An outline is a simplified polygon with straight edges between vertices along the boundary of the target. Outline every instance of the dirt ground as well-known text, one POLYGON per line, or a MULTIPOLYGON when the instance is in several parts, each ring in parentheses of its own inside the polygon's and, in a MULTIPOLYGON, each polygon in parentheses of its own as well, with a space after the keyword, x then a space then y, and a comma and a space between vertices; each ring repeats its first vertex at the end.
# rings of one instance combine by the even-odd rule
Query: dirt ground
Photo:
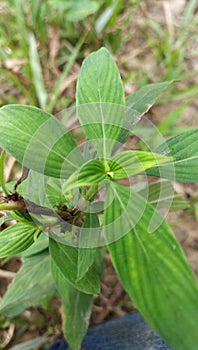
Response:
MULTIPOLYGON (((166 28, 171 29, 171 21, 168 15, 170 12, 177 30, 179 30, 180 25, 187 0, 161 1, 156 1, 153 7, 153 1, 147 1, 142 1, 142 6, 140 12, 127 25, 123 39, 124 42, 115 58, 124 79, 130 71, 134 71, 140 66, 144 67, 145 72, 149 72, 149 82, 154 82, 158 81, 157 77, 162 75, 163 69, 156 61, 154 47, 149 49, 145 42, 145 16, 164 24, 166 28), (134 40, 129 40, 131 35, 134 40), (134 37, 134 30, 136 34, 134 37)), ((2 342, 1 349, 10 349, 17 344, 37 337, 44 336, 48 336, 51 344, 54 340, 62 337, 61 326, 61 312, 60 299, 56 297, 42 308, 31 308, 27 310, 19 317, 13 320, 13 323, 9 323, 2 328, 0 322, 0 337, 2 337, 2 342)), ((110 261, 108 254, 105 255, 105 276, 101 283, 101 295, 95 297, 94 305, 90 323, 92 325, 112 318, 117 317, 134 310, 133 305, 117 278, 110 261)), ((171 225, 175 234, 183 249, 196 276, 198 277, 198 223, 195 214, 192 210, 187 209, 169 213, 167 219, 171 225)), ((0 296, 3 296, 9 282, 10 283, 15 273, 20 267, 20 261, 17 257, 0 267, 0 296)), ((160 104, 152 108, 148 116, 154 123, 158 123, 162 120, 181 103, 181 99, 176 99, 164 104, 160 104)), ((192 102, 188 105, 176 125, 177 127, 184 126, 198 127, 197 118, 198 98, 193 98, 192 102)), ((198 184, 177 184, 176 182, 175 187, 177 193, 183 195, 185 198, 193 201, 195 193, 198 191, 198 184)), ((198 69, 198 62, 196 54, 188 55, 185 60, 186 64, 185 71, 198 69)), ((178 83, 178 89, 186 88, 190 85, 194 85, 198 84, 198 75, 197 73, 178 83)), ((74 71, 74 80, 69 77, 72 85, 67 88, 65 93, 72 95, 74 92, 74 86, 78 73, 78 63, 74 71)), ((132 93, 137 88, 126 82, 125 87, 126 94, 132 93)), ((44 347, 38 347, 34 350, 47 349, 44 347)), ((18 90, 12 93, 17 94, 18 90)), ((194 43, 198 46, 198 42, 194 43)), ((9 91, 9 83, 7 88, 9 91)))

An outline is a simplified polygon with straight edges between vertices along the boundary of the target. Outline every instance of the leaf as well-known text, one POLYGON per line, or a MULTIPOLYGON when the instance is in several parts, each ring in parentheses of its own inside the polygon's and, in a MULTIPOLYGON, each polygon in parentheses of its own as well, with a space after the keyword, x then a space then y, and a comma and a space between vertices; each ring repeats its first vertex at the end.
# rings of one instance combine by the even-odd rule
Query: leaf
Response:
POLYGON ((0 139, 0 146, 16 158, 21 163, 25 166, 38 172, 54 177, 60 177, 67 178, 71 173, 77 169, 82 162, 80 154, 75 142, 72 137, 61 123, 51 115, 35 107, 19 105, 8 105, 0 108, 0 126, 1 130, 0 139))
POLYGON ((165 164, 157 169, 150 169, 145 172, 149 175, 166 178, 168 179, 186 182, 198 182, 198 128, 195 129, 185 132, 173 137, 169 139, 158 147, 155 152, 168 156, 174 157, 174 161, 173 164, 165 164))
POLYGON ((13 216, 9 213, 7 211, 5 216, 4 214, 4 216, 0 218, 0 226, 2 226, 5 222, 14 220, 13 216))
POLYGON ((97 19, 95 22, 95 29, 97 34, 100 34, 103 30, 111 18, 113 14, 117 4, 117 2, 113 2, 110 6, 107 7, 97 19))
POLYGON ((141 114, 147 112, 152 106, 156 101, 157 99, 162 93, 168 87, 175 81, 172 80, 170 81, 169 81, 158 83, 145 85, 145 86, 141 88, 136 92, 131 95, 126 97, 126 105, 131 108, 137 111, 141 114))
POLYGON ((79 120, 88 137, 92 141, 101 157, 107 158, 111 153, 114 144, 113 140, 116 140, 120 132, 124 119, 124 115, 125 109, 124 105, 125 101, 124 96, 124 91, 118 69, 109 52, 104 47, 99 50, 89 55, 83 62, 77 84, 76 101, 79 120))
POLYGON ((76 0, 74 1, 70 1, 70 8, 69 6, 67 13, 66 11, 67 20, 72 21, 77 21, 82 20, 88 16, 95 13, 99 8, 100 6, 99 2, 91 0, 76 0))
MULTIPOLYGON (((57 269, 62 276, 61 278, 67 281, 80 291, 89 294, 95 294, 99 293, 100 289, 100 285, 99 281, 98 276, 94 268, 91 268, 83 278, 79 281, 77 280, 78 258, 78 252, 77 248, 76 248, 59 243, 52 239, 50 239, 49 243, 52 262, 52 266, 55 270, 57 269)), ((53 274, 55 273, 53 270, 53 274)))
POLYGON ((196 349, 198 341, 197 325, 198 321, 197 303, 198 287, 197 282, 181 249, 169 226, 163 221, 159 227, 151 234, 148 233, 151 217, 158 217, 154 215, 155 209, 136 193, 132 192, 130 188, 115 183, 108 188, 107 196, 112 202, 105 211, 104 223, 107 227, 106 236, 108 242, 109 223, 111 227, 114 220, 118 218, 118 213, 125 211, 125 215, 121 217, 119 225, 116 223, 117 230, 122 229, 125 234, 120 240, 116 241, 108 246, 112 261, 118 275, 125 289, 145 319, 159 334, 162 338, 176 350, 196 349), (131 229, 126 224, 126 220, 130 221, 131 229), (139 220, 134 224, 137 216, 139 216, 139 220), (144 208, 141 217, 139 212, 144 208), (112 194, 115 200, 111 200, 112 194))
POLYGON ((44 344, 46 344, 49 339, 48 338, 43 336, 44 337, 36 337, 35 339, 27 341, 24 342, 14 346, 11 348, 9 349, 12 350, 30 350, 35 349, 39 347, 44 344))
POLYGON ((117 179, 123 178, 140 173, 149 168, 153 166, 159 167, 159 164, 162 164, 166 162, 169 162, 174 159, 170 157, 166 157, 155 153, 139 151, 128 150, 115 155, 109 163, 108 162, 110 169, 109 173, 112 172, 112 178, 117 179))
POLYGON ((174 81, 170 81, 159 83, 145 85, 145 86, 141 88, 136 92, 131 95, 126 97, 126 105, 127 109, 125 115, 125 124, 124 122, 125 127, 121 131, 118 140, 119 143, 124 144, 126 141, 130 133, 130 131, 136 123, 140 120, 143 115, 147 113, 165 89, 169 87, 174 81))
POLYGON ((39 234, 40 230, 37 226, 33 225, 30 225, 22 223, 18 223, 8 227, 7 228, 0 232, 0 257, 3 258, 9 256, 17 255, 19 253, 25 250, 31 246, 34 242, 35 238, 39 234))
POLYGON ((77 107, 81 104, 98 103, 112 103, 124 105, 124 91, 120 75, 117 67, 113 59, 108 50, 103 47, 97 51, 92 53, 85 59, 81 68, 80 75, 78 79, 77 86, 77 91, 76 95, 77 101, 77 107))
POLYGON ((21 257, 23 258, 38 254, 47 249, 49 245, 49 238, 43 233, 41 234, 40 234, 38 238, 28 249, 21 253, 20 254, 21 257))
POLYGON ((57 288, 62 299, 63 317, 63 331, 64 335, 72 350, 79 350, 84 336, 87 330, 89 324, 89 320, 91 313, 93 301, 93 295, 86 294, 81 292, 75 288, 63 278, 61 272, 57 267, 52 260, 52 273, 53 273, 57 288))
POLYGON ((87 214, 80 233, 79 243, 78 254, 78 267, 77 278, 80 280, 87 272, 92 265, 93 265, 96 252, 96 248, 97 248, 99 244, 100 234, 100 225, 98 217, 95 213, 87 213, 87 214))
POLYGON ((103 161, 99 160, 90 160, 70 176, 70 177, 63 185, 62 190, 64 194, 74 188, 84 186, 91 185, 95 185, 101 183, 107 176, 105 169, 105 166, 103 161))
POLYGON ((138 193, 146 199, 147 199, 149 203, 158 208, 167 208, 171 211, 173 211, 187 208, 190 206, 187 200, 185 200, 182 196, 175 194, 174 189, 170 181, 162 181, 150 185, 147 187, 139 191, 138 193))
POLYGON ((11 317, 15 316, 22 312, 27 308, 31 306, 39 305, 41 301, 55 293, 55 288, 52 276, 50 271, 49 256, 48 252, 45 251, 40 254, 25 258, 21 270, 17 274, 13 281, 9 286, 0 304, 0 313, 6 316, 11 317))

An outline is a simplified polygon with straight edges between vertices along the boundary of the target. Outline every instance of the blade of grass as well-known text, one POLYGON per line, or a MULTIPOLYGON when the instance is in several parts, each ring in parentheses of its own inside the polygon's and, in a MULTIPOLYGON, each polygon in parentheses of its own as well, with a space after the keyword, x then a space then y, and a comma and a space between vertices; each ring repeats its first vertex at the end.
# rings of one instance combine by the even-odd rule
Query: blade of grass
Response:
POLYGON ((86 38, 87 34, 86 34, 82 36, 78 42, 71 55, 62 73, 56 84, 53 95, 49 104, 48 111, 50 113, 52 113, 55 106, 59 97, 62 85, 68 75, 68 74, 72 67, 76 59, 81 47, 84 42, 85 38, 86 38))
POLYGON ((39 100, 39 105, 42 109, 46 109, 47 94, 43 78, 42 70, 41 66, 37 49, 37 45, 35 37, 33 33, 31 33, 28 38, 29 42, 29 55, 30 65, 37 96, 38 102, 39 100))
POLYGON ((4 151, 3 150, 0 156, 0 184, 5 194, 9 194, 8 193, 5 183, 4 172, 4 165, 6 152, 4 151))

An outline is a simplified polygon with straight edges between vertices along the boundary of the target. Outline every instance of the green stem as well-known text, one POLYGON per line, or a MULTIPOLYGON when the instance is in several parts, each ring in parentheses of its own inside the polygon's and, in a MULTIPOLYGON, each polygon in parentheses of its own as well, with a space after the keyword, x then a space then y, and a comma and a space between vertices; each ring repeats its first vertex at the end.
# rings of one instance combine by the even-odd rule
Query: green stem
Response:
POLYGON ((24 211, 24 208, 20 203, 16 202, 17 203, 10 204, 4 203, 6 204, 0 204, 0 210, 4 211, 8 210, 9 211, 16 210, 20 211, 24 211))
POLYGON ((92 202, 94 198, 98 191, 98 185, 92 185, 87 193, 86 192, 85 198, 86 200, 91 202, 91 200, 92 202))

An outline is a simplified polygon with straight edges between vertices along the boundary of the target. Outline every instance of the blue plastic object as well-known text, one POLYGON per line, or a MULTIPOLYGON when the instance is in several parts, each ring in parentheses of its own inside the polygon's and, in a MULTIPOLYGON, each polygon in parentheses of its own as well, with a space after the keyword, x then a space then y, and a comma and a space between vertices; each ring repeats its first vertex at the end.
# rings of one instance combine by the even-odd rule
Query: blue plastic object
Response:
MULTIPOLYGON (((88 331, 84 339, 82 346, 82 350, 173 350, 170 346, 165 343, 150 327, 144 320, 142 316, 139 313, 135 312, 92 327, 88 331)), ((51 346, 49 350, 69 350, 67 343, 64 341, 59 341, 51 346)))

